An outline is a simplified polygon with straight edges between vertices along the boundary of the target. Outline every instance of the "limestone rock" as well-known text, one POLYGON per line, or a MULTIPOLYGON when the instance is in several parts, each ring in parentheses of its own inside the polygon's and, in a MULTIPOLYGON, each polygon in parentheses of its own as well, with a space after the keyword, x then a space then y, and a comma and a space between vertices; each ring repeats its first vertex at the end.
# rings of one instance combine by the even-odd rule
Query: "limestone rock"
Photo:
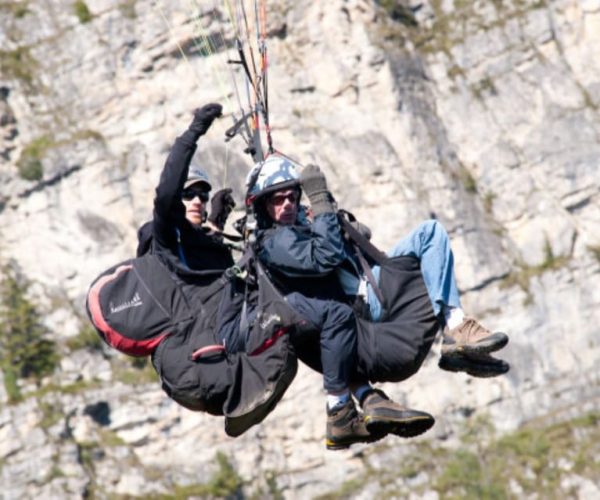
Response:
MULTIPOLYGON (((450 232, 464 308, 491 328, 506 331, 512 339, 503 354, 513 367, 507 376, 488 380, 438 370, 439 345, 435 345, 419 374, 403 383, 383 385, 392 398, 436 415, 437 424, 423 439, 460 445, 460 430, 472 416, 488 415, 499 432, 509 432, 536 418, 569 418, 596 409, 599 400, 600 246, 600 178, 599 174, 600 2, 592 0, 473 2, 414 0, 398 2, 393 13, 391 2, 346 1, 342 2, 268 1, 269 105, 275 147, 304 163, 320 164, 338 201, 372 229, 375 243, 386 250, 422 220, 435 216, 450 232)), ((407 445, 398 438, 387 438, 380 447, 359 446, 333 455, 323 447, 325 420, 321 377, 303 367, 287 395, 265 422, 234 441, 224 434, 222 419, 186 411, 168 399, 157 384, 122 384, 110 353, 67 348, 85 321, 84 300, 89 284, 104 269, 134 254, 137 227, 151 216, 153 192, 172 141, 188 126, 193 108, 209 101, 223 102, 226 115, 201 139, 195 159, 207 169, 216 186, 231 185, 239 203, 244 197, 244 180, 251 163, 240 138, 224 143, 224 134, 238 109, 229 84, 228 45, 234 33, 224 8, 212 2, 85 2, 92 17, 86 22, 73 10, 73 2, 30 0, 24 13, 8 5, 0 5, 0 265, 12 259, 32 283, 31 294, 63 356, 57 372, 39 387, 29 381, 23 385, 25 400, 13 406, 2 383, 0 389, 0 475, 5 498, 103 497, 171 494, 177 485, 207 484, 218 472, 216 453, 220 451, 246 480, 245 492, 268 491, 267 474, 272 474, 286 498, 305 498, 333 491, 368 470, 384 470, 407 445), (194 42, 202 32, 218 34, 224 39, 211 56, 203 56, 194 42)), ((393 478, 394 487, 410 498, 438 498, 425 472, 409 479, 393 478)), ((597 496, 598 483, 573 474, 560 483, 564 491, 584 497, 597 496)), ((386 495, 375 480, 356 493, 356 499, 386 495)), ((515 481, 509 485, 514 495, 526 495, 515 481)))

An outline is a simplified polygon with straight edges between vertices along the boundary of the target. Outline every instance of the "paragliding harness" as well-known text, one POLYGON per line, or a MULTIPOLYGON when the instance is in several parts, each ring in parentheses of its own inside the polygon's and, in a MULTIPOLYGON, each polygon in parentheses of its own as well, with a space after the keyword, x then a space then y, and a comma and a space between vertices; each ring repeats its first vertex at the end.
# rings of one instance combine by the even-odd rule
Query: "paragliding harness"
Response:
MULTIPOLYGON (((358 381, 368 380, 372 382, 395 382, 407 379, 417 372, 430 350, 439 328, 438 320, 435 315, 422 277, 419 260, 411 256, 388 257, 376 247, 350 223, 356 219, 348 212, 339 210, 338 219, 343 232, 350 242, 363 273, 381 304, 383 311, 380 319, 373 321, 366 306, 355 307, 357 326, 357 367, 353 377, 358 381), (368 259, 380 266, 379 283, 374 277, 368 259)), ((299 359, 318 371, 322 371, 317 338, 312 342, 304 342, 300 345, 294 345, 299 359)))
POLYGON ((228 269, 207 286, 199 286, 193 279, 216 276, 217 271, 183 271, 175 273, 169 269, 152 253, 117 264, 100 275, 92 284, 88 293, 86 304, 89 317, 99 334, 112 347, 131 356, 152 356, 152 362, 160 378, 163 390, 176 402, 191 410, 225 416, 225 432, 231 436, 238 436, 265 418, 279 401, 294 378, 297 370, 297 360, 289 338, 295 330, 306 327, 271 283, 267 275, 249 247, 237 266, 228 269), (237 328, 243 328, 244 342, 231 350, 226 342, 237 328), (253 312, 252 319, 242 318, 242 312, 250 305, 253 312))

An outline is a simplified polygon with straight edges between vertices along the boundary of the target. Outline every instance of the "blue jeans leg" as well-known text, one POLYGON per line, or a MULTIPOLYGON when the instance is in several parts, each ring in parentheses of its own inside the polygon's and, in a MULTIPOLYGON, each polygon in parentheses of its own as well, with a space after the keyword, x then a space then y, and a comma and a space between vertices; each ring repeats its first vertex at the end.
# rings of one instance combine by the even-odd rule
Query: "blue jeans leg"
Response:
MULTIPOLYGON (((422 274, 432 305, 435 314, 438 315, 441 311, 443 305, 453 307, 461 307, 460 296, 454 275, 453 266, 453 256, 448 235, 443 226, 437 220, 428 220, 422 223, 404 238, 399 241, 387 255, 391 257, 402 256, 414 256, 420 260, 422 274)), ((373 320, 377 321, 381 317, 382 307, 369 284, 367 288, 369 306, 373 320)), ((373 269, 373 273, 379 283, 380 267, 376 265, 373 269)))
POLYGON ((345 304, 332 300, 327 300, 307 297, 298 293, 292 293, 286 296, 288 302, 303 318, 307 320, 320 330, 320 347, 324 386, 326 392, 337 393, 347 390, 350 373, 354 370, 356 363, 356 349, 357 339, 356 326, 352 308, 345 304))

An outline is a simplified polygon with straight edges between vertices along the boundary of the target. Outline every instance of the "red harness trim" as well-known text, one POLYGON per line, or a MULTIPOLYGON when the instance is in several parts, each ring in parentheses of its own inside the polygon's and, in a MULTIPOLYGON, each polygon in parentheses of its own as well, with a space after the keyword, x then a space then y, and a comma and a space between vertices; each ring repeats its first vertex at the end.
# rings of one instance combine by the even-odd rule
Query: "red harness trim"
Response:
POLYGON ((276 341, 286 333, 289 331, 289 327, 282 327, 275 331, 275 332, 272 336, 264 341, 259 347, 249 354, 251 356, 259 355, 275 344, 276 341))
POLYGON ((100 293, 104 285, 116 279, 120 274, 129 270, 134 266, 131 265, 124 265, 118 267, 112 274, 104 276, 97 281, 91 288, 88 295, 88 304, 93 323, 102 334, 107 343, 118 350, 132 356, 149 356, 169 333, 167 332, 148 340, 134 340, 126 337, 111 327, 107 322, 103 314, 100 302, 100 293))

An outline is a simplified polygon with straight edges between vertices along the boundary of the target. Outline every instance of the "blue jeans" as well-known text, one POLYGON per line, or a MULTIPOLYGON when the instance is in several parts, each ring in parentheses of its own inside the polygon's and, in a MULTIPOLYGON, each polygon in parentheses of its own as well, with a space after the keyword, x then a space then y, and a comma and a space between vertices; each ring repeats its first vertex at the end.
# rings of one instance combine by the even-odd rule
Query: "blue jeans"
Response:
MULTIPOLYGON (((404 256, 414 256, 420 260, 422 274, 436 317, 441 311, 443 305, 453 307, 461 307, 460 298, 453 271, 453 256, 448 235, 443 226, 437 220, 426 220, 396 244, 388 254, 389 257, 404 256)), ((370 311, 374 321, 381 319, 382 307, 371 286, 367 282, 367 294, 370 311)), ((380 266, 376 265, 371 269, 379 284, 380 266)))

